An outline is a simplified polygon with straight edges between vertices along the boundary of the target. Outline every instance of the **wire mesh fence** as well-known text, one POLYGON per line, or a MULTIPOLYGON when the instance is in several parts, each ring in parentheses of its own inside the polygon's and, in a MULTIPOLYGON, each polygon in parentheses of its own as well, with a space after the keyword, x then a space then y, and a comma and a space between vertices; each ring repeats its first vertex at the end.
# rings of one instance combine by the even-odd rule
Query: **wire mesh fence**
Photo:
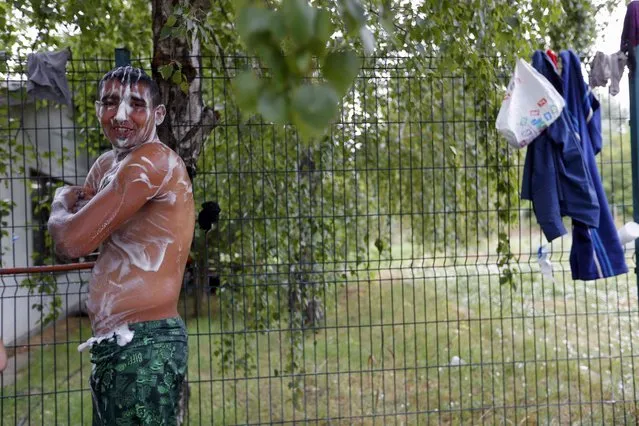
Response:
MULTIPOLYGON (((301 140, 290 126, 272 126, 255 117, 242 116, 234 105, 230 78, 253 63, 251 57, 202 57, 201 75, 203 103, 214 106, 222 118, 205 142, 193 182, 198 210, 216 204, 221 211, 210 232, 197 228, 192 260, 184 281, 179 308, 189 330, 189 399, 186 423, 243 424, 317 423, 354 424, 565 423, 632 424, 637 421, 636 355, 634 344, 639 326, 635 273, 592 282, 572 281, 568 261, 570 236, 551 243, 554 282, 540 275, 536 251, 544 242, 529 203, 519 200, 516 189, 521 185, 523 156, 496 139, 494 121, 501 94, 486 88, 472 75, 440 75, 422 59, 419 68, 407 57, 368 58, 328 135, 311 142, 301 140), (503 250, 497 250, 504 234, 510 240, 512 279, 504 279, 503 250), (196 284, 201 273, 207 285, 196 284)), ((99 78, 114 65, 111 59, 73 59, 68 65, 68 81, 74 97, 74 107, 63 107, 27 96, 24 60, 6 61, 0 102, 2 146, 2 268, 65 264, 55 255, 45 226, 53 190, 59 185, 82 183, 96 155, 110 147, 101 137, 93 107, 99 78)), ((17 270, 1 276, 2 334, 10 354, 9 368, 0 376, 0 424, 87 424, 91 422, 90 364, 88 355, 75 349, 92 334, 84 306, 90 270, 39 272, 17 270)), ((623 102, 601 91, 604 146, 597 163, 617 225, 633 219, 628 112, 623 102)), ((625 250, 629 267, 634 266, 634 246, 625 250)), ((149 69, 148 59, 133 63, 149 69)))

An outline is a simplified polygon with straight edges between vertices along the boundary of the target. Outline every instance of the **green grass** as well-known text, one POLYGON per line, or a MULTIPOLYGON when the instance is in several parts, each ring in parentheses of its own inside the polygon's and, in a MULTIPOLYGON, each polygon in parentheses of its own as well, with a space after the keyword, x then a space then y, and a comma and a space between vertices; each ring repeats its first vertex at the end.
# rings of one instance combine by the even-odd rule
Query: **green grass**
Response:
MULTIPOLYGON (((91 398, 88 389, 88 379, 91 369, 88 354, 77 352, 77 345, 91 335, 89 321, 76 318, 68 318, 69 335, 31 343, 32 350, 25 353, 29 361, 29 365, 18 373, 15 382, 2 388, 0 396, 0 424, 14 425, 23 424, 63 424, 76 425, 91 424, 91 398)), ((62 320, 57 326, 67 325, 67 320, 62 320)), ((1 384, 6 384, 5 379, 0 378, 1 384)))
MULTIPOLYGON (((431 279, 416 278, 406 270, 381 271, 377 279, 354 281, 332 293, 326 312, 326 327, 306 332, 303 344, 303 372, 298 375, 305 393, 296 408, 288 385, 293 379, 286 371, 290 333, 274 324, 254 344, 246 343, 241 317, 223 331, 231 333, 235 356, 239 359, 248 354, 255 360, 255 368, 244 374, 222 369, 212 353, 221 346, 221 322, 207 318, 189 320, 190 344, 189 376, 191 385, 189 423, 233 424, 287 422, 295 423, 318 419, 320 424, 424 424, 455 424, 477 422, 508 424, 633 424, 637 421, 636 404, 639 389, 635 385, 638 369, 639 321, 634 283, 628 276, 594 283, 576 283, 558 273, 556 286, 538 280, 538 274, 523 275, 517 290, 500 286, 498 276, 456 276, 449 271, 431 279)), ((13 425, 26 418, 25 424, 90 424, 91 402, 87 386, 91 366, 86 355, 75 352, 76 343, 89 334, 85 326, 82 334, 74 329, 64 341, 31 353, 31 367, 21 372, 16 385, 3 388, 0 410, 2 422, 13 425)))

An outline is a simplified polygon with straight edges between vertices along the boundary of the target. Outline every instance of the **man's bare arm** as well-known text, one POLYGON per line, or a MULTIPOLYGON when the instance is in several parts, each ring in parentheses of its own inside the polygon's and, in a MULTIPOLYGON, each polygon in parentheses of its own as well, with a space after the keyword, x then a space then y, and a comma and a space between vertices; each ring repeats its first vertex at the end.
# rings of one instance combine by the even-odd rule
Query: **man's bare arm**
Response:
POLYGON ((115 172, 111 170, 114 166, 114 151, 108 151, 100 156, 94 163, 89 172, 85 180, 84 185, 81 190, 83 195, 83 197, 77 200, 70 210, 71 213, 75 213, 87 204, 95 194, 99 191, 101 182, 107 173, 115 172))
POLYGON ((68 188, 60 188, 56 193, 49 222, 49 230, 56 244, 56 251, 64 256, 75 258, 89 254, 95 250, 107 237, 123 223, 130 218, 150 199, 157 195, 170 172, 169 155, 168 150, 160 144, 150 144, 142 146, 134 151, 123 161, 111 182, 91 199, 82 209, 73 214, 72 209, 78 197, 68 188))
POLYGON ((108 151, 100 156, 95 162, 91 168, 85 180, 84 187, 90 189, 94 195, 99 191, 99 186, 102 179, 111 166, 114 160, 114 155, 113 151, 108 151))

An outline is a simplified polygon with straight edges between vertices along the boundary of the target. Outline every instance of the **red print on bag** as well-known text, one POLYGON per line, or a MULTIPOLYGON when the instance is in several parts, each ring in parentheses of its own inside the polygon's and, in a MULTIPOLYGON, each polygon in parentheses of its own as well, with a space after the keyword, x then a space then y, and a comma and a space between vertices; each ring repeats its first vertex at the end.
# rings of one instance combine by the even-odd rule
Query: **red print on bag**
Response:
POLYGON ((539 116, 540 112, 539 110, 535 109, 534 110, 530 110, 529 115, 532 116, 539 116))
POLYGON ((540 107, 542 107, 547 104, 547 100, 545 98, 541 98, 538 102, 537 105, 540 107))

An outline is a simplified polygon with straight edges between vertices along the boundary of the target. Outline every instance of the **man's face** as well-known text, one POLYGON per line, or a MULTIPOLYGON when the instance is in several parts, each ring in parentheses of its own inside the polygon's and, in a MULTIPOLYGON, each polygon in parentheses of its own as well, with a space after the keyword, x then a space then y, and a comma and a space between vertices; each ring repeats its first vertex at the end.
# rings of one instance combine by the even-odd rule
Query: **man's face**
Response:
POLYGON ((96 104, 96 112, 106 137, 115 148, 129 149, 156 138, 156 126, 164 120, 165 110, 163 104, 153 108, 150 89, 146 83, 135 83, 129 84, 116 80, 107 80, 104 85, 100 94, 100 99, 96 104))

